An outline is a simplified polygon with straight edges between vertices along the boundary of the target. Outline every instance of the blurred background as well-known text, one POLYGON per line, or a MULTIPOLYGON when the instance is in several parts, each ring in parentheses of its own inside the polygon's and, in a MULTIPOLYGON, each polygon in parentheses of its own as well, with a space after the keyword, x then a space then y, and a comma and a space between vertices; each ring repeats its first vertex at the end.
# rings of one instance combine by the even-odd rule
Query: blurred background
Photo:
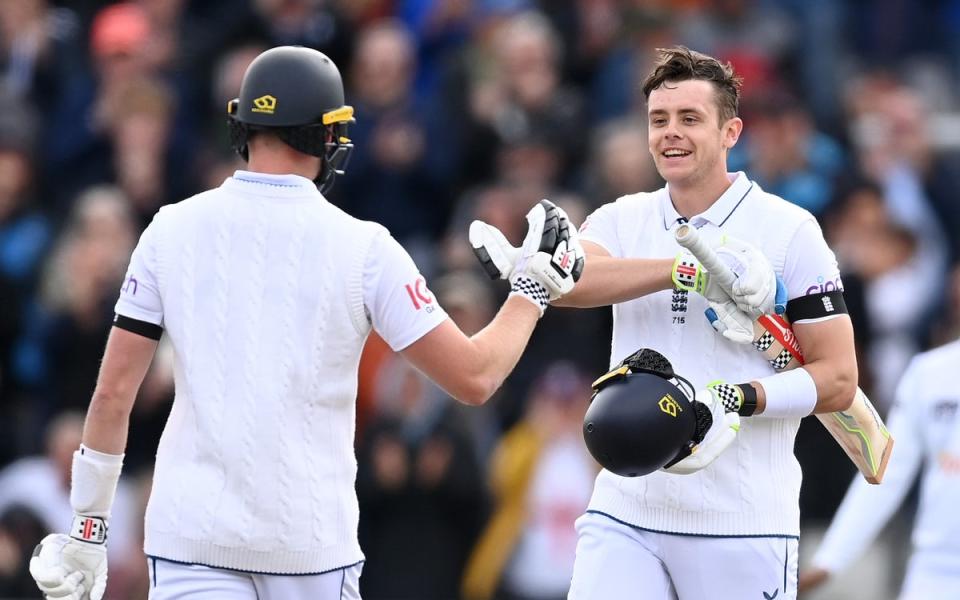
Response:
MULTIPOLYGON (((44 532, 65 530, 69 522, 69 469, 130 251, 157 208, 218 184, 242 165, 229 148, 224 111, 252 57, 273 45, 300 44, 324 51, 339 65, 358 121, 350 132, 357 149, 330 199, 353 215, 383 223, 414 257, 443 305, 464 331, 474 333, 489 320, 507 290, 484 279, 466 243, 467 224, 476 217, 498 226, 516 243, 525 231, 524 213, 542 196, 561 203, 577 224, 602 202, 662 186, 646 150, 645 111, 640 85, 658 47, 680 43, 732 62, 745 79, 742 107, 746 130, 730 161, 767 189, 814 212, 838 256, 859 346, 861 384, 884 414, 901 371, 914 354, 960 335, 960 0, 377 0, 1 0, 0 5, 0 598, 38 598, 25 563, 44 532)), ((591 380, 607 369, 610 310, 549 310, 515 373, 483 409, 460 407, 398 358, 374 335, 364 353, 358 402, 360 539, 367 556, 361 587, 367 598, 554 600, 565 596, 573 561, 573 521, 586 508, 596 467, 584 450, 579 430, 591 380)), ((172 400, 171 350, 162 343, 133 413, 126 464, 111 523, 109 600, 146 598, 146 563, 141 550, 143 509, 156 445, 172 400)), ((853 467, 818 422, 807 419, 795 447, 803 466, 801 565, 806 562, 853 476, 853 467)), ((864 559, 808 599, 894 598, 902 576, 913 503, 911 499, 864 559)))

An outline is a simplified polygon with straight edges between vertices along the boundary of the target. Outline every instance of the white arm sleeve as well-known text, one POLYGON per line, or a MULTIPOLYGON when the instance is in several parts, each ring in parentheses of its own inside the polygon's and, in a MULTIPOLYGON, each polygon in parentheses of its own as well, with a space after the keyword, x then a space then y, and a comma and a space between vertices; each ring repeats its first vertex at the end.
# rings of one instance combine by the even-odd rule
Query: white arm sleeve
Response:
POLYGON ((598 208, 585 219, 579 230, 581 242, 588 241, 600 245, 613 257, 623 257, 623 250, 619 240, 618 232, 617 203, 613 201, 598 208))
POLYGON ((163 311, 157 276, 157 265, 156 256, 157 248, 158 226, 156 216, 143 233, 132 255, 115 309, 116 314, 161 326, 163 322, 163 311))
POLYGON ((394 351, 400 351, 419 339, 446 319, 447 315, 427 286, 426 280, 420 273, 411 257, 393 237, 385 233, 375 239, 369 252, 364 272, 364 303, 373 327, 394 351))
POLYGON ((896 443, 882 485, 870 485, 857 474, 812 561, 814 565, 831 572, 840 572, 860 557, 869 544, 873 541, 897 509, 910 489, 921 467, 924 454, 923 436, 918 413, 925 404, 915 399, 916 384, 912 370, 908 370, 902 379, 897 392, 897 402, 890 414, 888 428, 896 443))

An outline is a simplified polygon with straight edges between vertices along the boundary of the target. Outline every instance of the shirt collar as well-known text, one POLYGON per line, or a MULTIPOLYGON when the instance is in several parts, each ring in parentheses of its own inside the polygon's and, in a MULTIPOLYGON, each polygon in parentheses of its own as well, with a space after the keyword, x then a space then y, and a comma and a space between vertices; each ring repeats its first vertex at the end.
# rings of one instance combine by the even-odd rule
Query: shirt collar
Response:
MULTIPOLYGON (((727 176, 731 183, 727 190, 705 211, 688 219, 696 227, 702 226, 704 222, 710 222, 717 226, 721 226, 738 207, 745 197, 753 188, 755 184, 748 177, 742 171, 735 173, 728 173, 727 176)), ((686 220, 678 212, 672 202, 669 192, 669 184, 664 189, 664 193, 661 199, 664 229, 669 230, 677 223, 686 220)))
POLYGON ((314 182, 302 176, 291 174, 271 174, 242 170, 236 170, 232 177, 225 180, 225 185, 242 187, 249 192, 255 191, 266 195, 285 196, 293 196, 314 195, 319 193, 314 182))

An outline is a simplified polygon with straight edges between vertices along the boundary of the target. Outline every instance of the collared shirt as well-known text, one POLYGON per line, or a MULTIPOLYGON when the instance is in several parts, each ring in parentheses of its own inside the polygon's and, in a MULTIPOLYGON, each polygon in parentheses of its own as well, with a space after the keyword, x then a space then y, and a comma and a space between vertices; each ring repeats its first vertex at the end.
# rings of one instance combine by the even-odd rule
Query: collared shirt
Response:
MULTIPOLYGON (((800 468, 793 454, 793 442, 800 420, 759 417, 744 419, 736 442, 708 468, 692 475, 675 475, 659 472, 640 478, 625 479, 604 471, 598 477, 590 507, 636 526, 661 531, 711 535, 799 535, 800 468)), ((736 384, 773 374, 772 368, 752 346, 732 343, 715 332, 704 315, 706 300, 697 294, 668 289, 613 306, 614 322, 610 361, 612 366, 639 348, 649 347, 667 356, 676 372, 689 379, 699 390, 717 378, 736 384)), ((706 241, 718 241, 721 235, 729 235, 759 247, 785 282, 789 299, 842 286, 836 260, 812 214, 764 191, 742 172, 728 175, 732 184, 706 211, 689 219, 706 241)), ((674 238, 673 228, 681 217, 672 204, 667 187, 654 192, 629 195, 596 210, 581 227, 582 239, 598 244, 615 257, 671 258, 683 251, 674 238)))

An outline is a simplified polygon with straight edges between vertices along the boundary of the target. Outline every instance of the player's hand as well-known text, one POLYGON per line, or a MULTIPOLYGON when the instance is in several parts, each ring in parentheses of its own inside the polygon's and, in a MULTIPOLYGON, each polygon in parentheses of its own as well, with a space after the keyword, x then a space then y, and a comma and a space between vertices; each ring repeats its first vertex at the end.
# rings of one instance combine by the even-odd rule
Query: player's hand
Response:
POLYGON ((29 571, 47 600, 100 600, 105 592, 107 577, 107 561, 105 544, 80 541, 65 534, 49 534, 38 544, 29 563, 29 571))
POLYGON ((724 403, 722 396, 717 386, 720 382, 709 384, 705 390, 697 391, 695 401, 706 405, 709 411, 709 418, 698 419, 697 430, 694 436, 694 440, 701 440, 693 445, 688 456, 661 470, 673 474, 691 474, 708 466, 734 442, 740 426, 740 418, 732 405, 724 403))
POLYGON ((733 300, 729 299, 723 302, 708 301, 709 308, 705 310, 705 315, 713 329, 729 340, 736 343, 745 344, 751 343, 754 339, 753 318, 738 308, 733 300))
POLYGON ((711 245, 718 256, 736 276, 732 286, 728 288, 723 286, 717 277, 712 277, 694 256, 686 251, 677 256, 673 270, 673 279, 678 288, 696 292, 705 297, 709 302, 721 304, 731 299, 739 310, 747 314, 752 320, 764 314, 783 314, 786 306, 786 290, 767 258, 755 246, 728 236, 723 236, 718 243, 711 245))
POLYGON ((473 252, 490 278, 508 280, 520 256, 520 248, 512 246, 500 230, 480 220, 474 220, 469 227, 469 239, 473 252))
POLYGON ((830 572, 825 569, 817 567, 809 567, 800 572, 798 583, 798 592, 806 592, 812 590, 821 585, 830 577, 830 572))
MULTIPOLYGON (((745 344, 753 343, 756 337, 753 317, 740 309, 731 298, 721 302, 708 301, 709 308, 705 310, 705 315, 713 328, 727 339, 736 343, 745 344)), ((778 305, 786 305, 786 287, 780 277, 776 276, 777 293, 776 297, 778 305)))
POLYGON ((528 230, 521 247, 517 249, 510 244, 499 230, 483 222, 475 221, 470 226, 470 241, 475 253, 489 275, 494 278, 510 279, 513 294, 522 295, 543 310, 551 300, 555 300, 572 290, 575 283, 582 274, 585 258, 576 228, 571 225, 565 211, 547 200, 542 200, 527 213, 528 230))

